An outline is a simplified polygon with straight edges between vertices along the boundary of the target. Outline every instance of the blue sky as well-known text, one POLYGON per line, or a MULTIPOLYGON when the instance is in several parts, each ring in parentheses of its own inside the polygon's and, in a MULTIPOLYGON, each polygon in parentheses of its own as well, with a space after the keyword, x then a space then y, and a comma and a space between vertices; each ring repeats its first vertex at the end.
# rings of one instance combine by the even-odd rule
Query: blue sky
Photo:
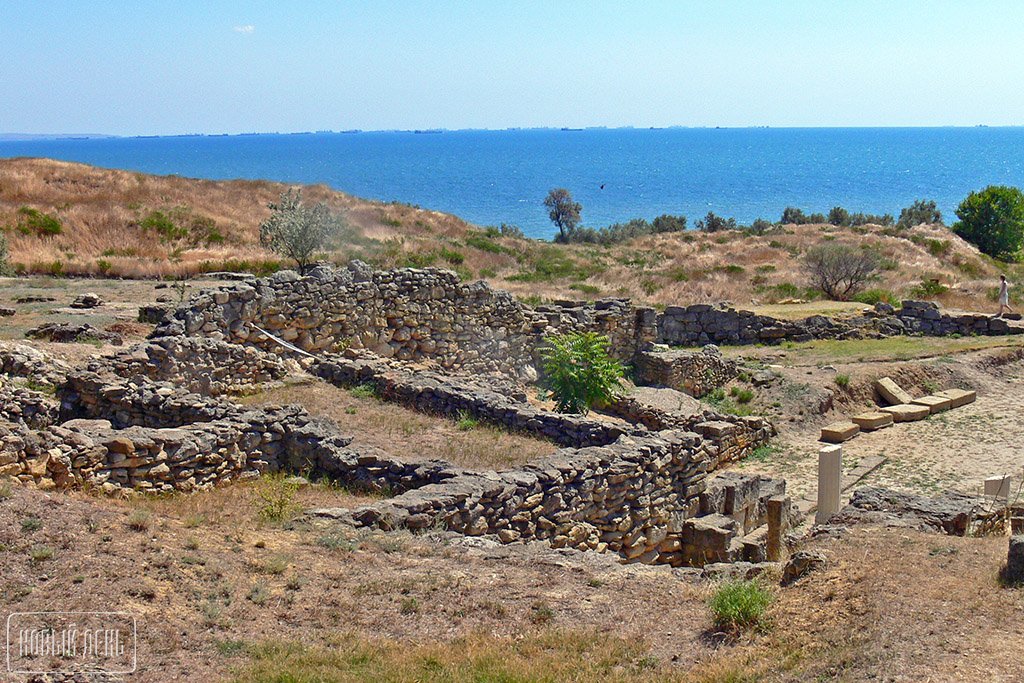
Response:
POLYGON ((0 0, 0 132, 154 134, 413 128, 502 128, 512 126, 729 126, 1024 125, 1024 3, 1015 1, 902 0, 648 1, 638 3, 499 1, 235 2, 228 1, 94 2, 0 0))

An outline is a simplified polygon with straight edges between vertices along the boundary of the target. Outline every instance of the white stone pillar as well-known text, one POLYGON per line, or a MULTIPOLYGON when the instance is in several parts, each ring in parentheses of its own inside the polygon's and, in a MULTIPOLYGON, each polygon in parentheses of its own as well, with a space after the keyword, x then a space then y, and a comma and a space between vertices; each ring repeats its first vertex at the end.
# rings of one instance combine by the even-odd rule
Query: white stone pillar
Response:
POLYGON ((819 450, 818 475, 817 509, 815 521, 819 524, 825 524, 831 516, 839 511, 841 494, 842 458, 842 445, 826 445, 819 450))

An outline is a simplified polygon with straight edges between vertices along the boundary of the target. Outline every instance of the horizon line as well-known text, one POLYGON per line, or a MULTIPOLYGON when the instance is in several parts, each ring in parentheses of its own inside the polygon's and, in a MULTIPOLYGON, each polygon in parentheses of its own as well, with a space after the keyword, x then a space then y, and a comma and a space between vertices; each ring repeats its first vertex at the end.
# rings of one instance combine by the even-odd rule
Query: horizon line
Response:
POLYGON ((610 131, 625 130, 762 130, 766 129, 783 130, 839 130, 850 129, 873 130, 1009 128, 1022 128, 1024 124, 982 124, 878 125, 776 126, 760 124, 742 125, 677 125, 664 126, 604 125, 580 126, 511 126, 496 128, 456 128, 434 127, 429 128, 329 129, 318 130, 172 133, 141 134, 75 133, 34 133, 12 132, 0 133, 0 142, 28 142, 36 140, 83 139, 122 139, 196 137, 226 137, 288 135, 313 135, 375 133, 393 133, 436 134, 450 132, 489 132, 544 131, 572 132, 606 130, 610 131))

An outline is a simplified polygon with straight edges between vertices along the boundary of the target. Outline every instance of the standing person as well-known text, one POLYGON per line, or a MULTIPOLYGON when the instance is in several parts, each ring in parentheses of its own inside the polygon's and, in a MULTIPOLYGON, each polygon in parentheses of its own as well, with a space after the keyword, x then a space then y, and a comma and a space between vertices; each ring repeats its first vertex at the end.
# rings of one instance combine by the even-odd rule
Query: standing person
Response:
POLYGON ((1005 275, 1000 275, 1000 288, 998 297, 999 307, 999 311, 996 316, 997 318, 1001 317, 1005 310, 1011 313, 1014 312, 1009 303, 1009 286, 1005 275))

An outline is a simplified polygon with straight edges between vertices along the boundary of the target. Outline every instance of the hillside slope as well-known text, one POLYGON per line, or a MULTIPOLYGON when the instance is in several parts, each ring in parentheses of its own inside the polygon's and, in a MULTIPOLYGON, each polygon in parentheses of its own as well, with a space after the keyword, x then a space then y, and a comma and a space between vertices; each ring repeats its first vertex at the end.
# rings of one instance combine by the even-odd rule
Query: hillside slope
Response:
MULTIPOLYGON (((801 269, 801 257, 812 245, 830 240, 876 250, 883 258, 883 268, 870 285, 887 296, 938 298, 948 305, 986 308, 999 271, 1007 270, 1012 281, 1024 272, 992 261, 942 226, 921 226, 909 230, 875 227, 781 226, 761 236, 734 231, 707 234, 692 231, 648 236, 618 246, 564 245, 500 236, 450 215, 406 205, 363 200, 318 184, 302 188, 306 200, 323 201, 343 215, 348 226, 332 252, 324 256, 338 262, 360 257, 379 266, 438 266, 452 268, 464 278, 480 278, 524 296, 539 298, 593 298, 599 296, 629 296, 655 305, 726 300, 745 307, 812 297, 801 269), (933 283, 922 292, 922 282, 933 283)), ((287 264, 258 245, 258 225, 269 213, 268 205, 290 186, 267 181, 209 181, 104 169, 57 160, 0 158, 0 223, 10 241, 11 259, 20 272, 137 277, 182 277, 215 270, 246 270, 264 272, 287 264), (61 234, 47 235, 31 225, 31 209, 60 220, 61 234)))

